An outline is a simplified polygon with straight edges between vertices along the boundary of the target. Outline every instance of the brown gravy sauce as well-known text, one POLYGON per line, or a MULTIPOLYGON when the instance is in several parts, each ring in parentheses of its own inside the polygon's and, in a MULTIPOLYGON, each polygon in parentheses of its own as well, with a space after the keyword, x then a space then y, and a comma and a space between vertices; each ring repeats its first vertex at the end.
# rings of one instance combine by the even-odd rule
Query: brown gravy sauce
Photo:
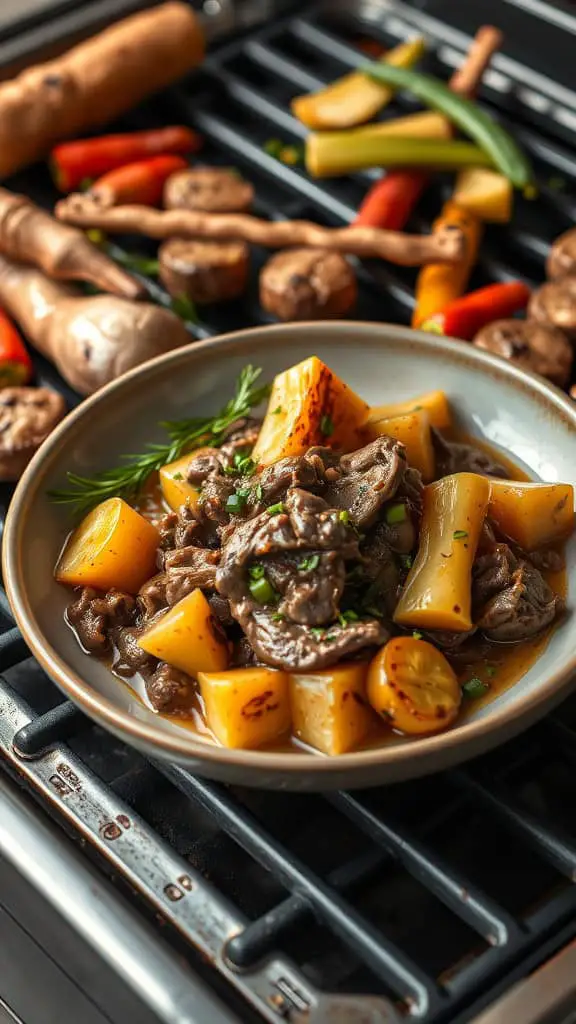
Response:
MULTIPOLYGON (((484 641, 481 656, 471 650, 469 660, 462 657, 453 665, 461 685, 474 677, 490 686, 485 695, 475 699, 464 698, 457 722, 465 722, 476 709, 490 703, 520 680, 544 651, 554 630, 562 625, 562 619, 534 640, 520 644, 506 644, 484 641)), ((201 695, 197 692, 194 696, 191 706, 184 711, 162 715, 182 727, 193 731, 200 740, 212 744, 217 743, 206 723, 201 695)), ((472 444, 483 450, 505 467, 513 480, 526 481, 532 479, 507 456, 479 439, 457 432, 443 431, 448 438, 472 444)), ((158 480, 152 478, 137 504, 138 511, 152 521, 169 511, 163 500, 158 480)), ((418 737, 408 737, 392 732, 383 724, 375 723, 374 733, 357 749, 372 749, 384 744, 413 742, 418 737)), ((257 749, 280 752, 311 752, 309 748, 294 737, 287 737, 257 749)), ((139 674, 128 679, 117 676, 147 708, 153 709, 147 697, 144 680, 139 674)), ((554 591, 562 597, 566 597, 567 589, 566 571, 553 573, 549 572, 542 573, 554 591)))

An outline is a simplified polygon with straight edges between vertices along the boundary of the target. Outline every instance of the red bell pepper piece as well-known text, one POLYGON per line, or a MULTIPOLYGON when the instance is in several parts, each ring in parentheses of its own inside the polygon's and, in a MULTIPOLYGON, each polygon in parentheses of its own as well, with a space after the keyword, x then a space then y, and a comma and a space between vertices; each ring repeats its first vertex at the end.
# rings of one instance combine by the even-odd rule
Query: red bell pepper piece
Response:
POLYGON ((487 286, 455 300, 439 312, 425 320, 420 326, 422 330, 464 340, 472 340, 481 328, 496 320, 509 317, 527 306, 532 291, 522 282, 507 282, 487 286))
POLYGON ((374 184, 365 197, 354 221, 354 226, 378 227, 393 230, 402 230, 408 219, 429 179, 426 173, 398 171, 391 172, 374 184))
POLYGON ((187 168, 189 163, 181 157, 170 155, 161 155, 117 168, 104 175, 90 186, 90 194, 100 196, 107 205, 118 205, 134 203, 155 206, 160 202, 166 180, 175 172, 187 168))
POLYGON ((63 192, 74 191, 85 179, 95 179, 118 167, 161 154, 183 154, 197 151, 202 146, 202 138, 198 133, 184 126, 172 126, 126 134, 110 135, 62 143, 52 150, 50 161, 56 185, 63 192))
POLYGON ((5 313, 0 310, 0 388, 11 386, 26 385, 33 375, 33 366, 31 358, 17 329, 5 313))

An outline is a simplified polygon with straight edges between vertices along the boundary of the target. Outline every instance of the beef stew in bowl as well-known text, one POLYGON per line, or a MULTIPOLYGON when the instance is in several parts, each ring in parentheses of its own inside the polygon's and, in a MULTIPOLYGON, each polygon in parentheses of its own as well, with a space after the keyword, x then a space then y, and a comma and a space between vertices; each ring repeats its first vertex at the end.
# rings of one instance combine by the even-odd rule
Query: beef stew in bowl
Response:
MULTIPOLYGON (((140 491, 112 472, 56 493, 58 501, 84 505, 107 489, 133 493, 132 506, 116 493, 90 511, 70 537, 56 565, 56 580, 77 588, 65 616, 86 654, 106 660, 115 675, 130 684, 154 712, 172 716, 213 741, 232 748, 281 747, 337 755, 396 736, 426 736, 452 727, 471 699, 488 698, 513 683, 518 662, 535 659, 564 612, 564 544, 574 529, 574 499, 572 485, 529 483, 513 464, 457 435, 448 397, 440 389, 395 405, 371 407, 317 357, 310 357, 275 377, 263 419, 252 415, 251 399, 239 420, 223 411, 204 427, 203 443, 139 480, 140 491)), ((250 365, 242 371, 228 409, 240 408, 240 397, 260 374, 250 365)), ((170 424, 170 436, 185 432, 181 424, 170 424)))

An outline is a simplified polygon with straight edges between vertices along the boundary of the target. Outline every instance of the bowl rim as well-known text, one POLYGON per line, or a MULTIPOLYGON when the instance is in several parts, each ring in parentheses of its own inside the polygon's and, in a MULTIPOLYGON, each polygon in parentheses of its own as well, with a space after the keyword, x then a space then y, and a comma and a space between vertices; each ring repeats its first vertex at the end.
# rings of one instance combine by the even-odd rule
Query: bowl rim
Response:
POLYGON ((189 729, 165 733, 114 704, 78 675, 45 639, 33 613, 21 573, 20 539, 28 509, 52 463, 57 459, 60 440, 90 417, 93 410, 102 402, 173 364, 192 365, 213 353, 239 355, 243 346, 264 345, 272 334, 308 334, 312 355, 316 334, 331 330, 336 342, 344 335, 364 335, 364 341, 384 351, 388 340, 409 342, 411 347, 431 349, 473 370, 476 365, 527 394, 530 400, 544 404, 576 432, 576 407, 564 393, 537 375, 521 369, 488 352, 461 341, 383 322, 338 320, 261 325, 194 342, 156 357, 124 374, 79 403, 54 430, 34 456, 17 485, 8 509, 2 544, 2 566, 7 595, 18 626, 30 650, 51 679, 87 715, 137 746, 151 746, 176 760, 191 760, 292 775, 311 771, 322 775, 394 765, 407 759, 418 761, 433 758, 435 753, 469 745, 475 748, 482 737, 499 731, 540 704, 545 705, 576 670, 576 654, 523 698, 521 710, 517 701, 495 709, 493 713, 435 735, 329 757, 310 752, 280 752, 227 748, 196 739, 189 729))

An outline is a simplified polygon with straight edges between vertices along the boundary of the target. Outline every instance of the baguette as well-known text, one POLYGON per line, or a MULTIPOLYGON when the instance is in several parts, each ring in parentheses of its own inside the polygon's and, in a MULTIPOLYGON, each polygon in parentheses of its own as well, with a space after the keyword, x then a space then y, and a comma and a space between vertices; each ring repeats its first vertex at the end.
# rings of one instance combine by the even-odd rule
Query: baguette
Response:
POLYGON ((204 40, 199 22, 189 6, 177 0, 171 1, 126 18, 52 61, 26 69, 13 80, 0 84, 0 180, 45 155, 54 143, 85 129, 110 121, 131 108, 148 96, 164 88, 199 64, 204 56, 204 40))

